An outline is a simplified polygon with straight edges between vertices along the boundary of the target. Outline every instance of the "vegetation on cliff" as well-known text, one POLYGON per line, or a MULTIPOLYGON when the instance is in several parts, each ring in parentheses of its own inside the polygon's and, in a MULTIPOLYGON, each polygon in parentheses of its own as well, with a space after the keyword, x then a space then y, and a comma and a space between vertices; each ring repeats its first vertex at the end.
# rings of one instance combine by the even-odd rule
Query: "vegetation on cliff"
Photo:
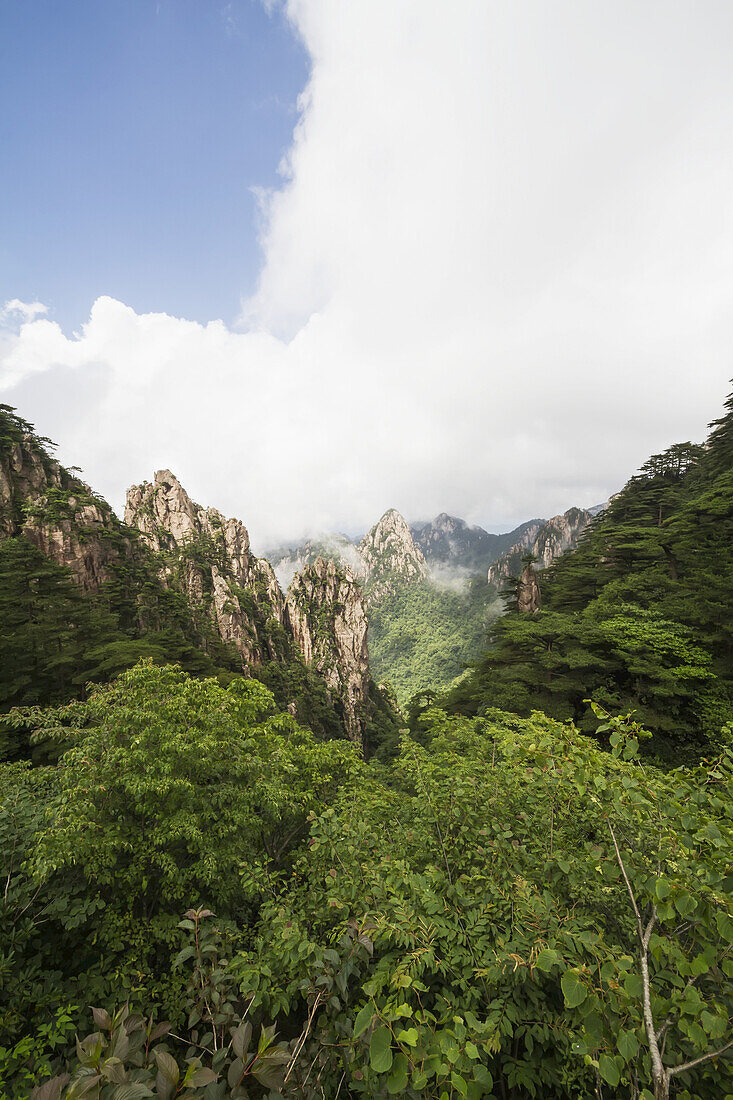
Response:
POLYGON ((586 701, 591 697, 613 712, 632 711, 655 736, 655 751, 675 755, 700 752, 733 715, 733 443, 733 397, 703 447, 683 443, 651 457, 588 529, 575 550, 538 575, 542 596, 542 610, 530 616, 512 610, 493 625, 491 646, 468 676, 443 700, 449 710, 475 716, 496 705, 526 716, 535 708, 559 719, 573 719, 582 729, 594 730, 598 723, 586 701))

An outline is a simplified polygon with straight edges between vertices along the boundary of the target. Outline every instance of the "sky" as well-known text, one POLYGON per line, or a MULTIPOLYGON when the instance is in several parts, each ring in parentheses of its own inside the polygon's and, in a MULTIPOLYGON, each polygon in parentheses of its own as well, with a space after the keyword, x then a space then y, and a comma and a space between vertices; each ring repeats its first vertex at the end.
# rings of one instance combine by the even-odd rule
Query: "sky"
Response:
POLYGON ((364 531, 390 506, 417 520, 446 511, 498 532, 532 517, 600 503, 623 485, 649 454, 681 440, 702 439, 729 391, 733 366, 733 6, 726 2, 485 0, 297 0, 257 2, 0 0, 0 303, 0 397, 58 443, 58 454, 121 511, 126 487, 170 467, 197 501, 245 520, 257 549, 327 530, 364 531))

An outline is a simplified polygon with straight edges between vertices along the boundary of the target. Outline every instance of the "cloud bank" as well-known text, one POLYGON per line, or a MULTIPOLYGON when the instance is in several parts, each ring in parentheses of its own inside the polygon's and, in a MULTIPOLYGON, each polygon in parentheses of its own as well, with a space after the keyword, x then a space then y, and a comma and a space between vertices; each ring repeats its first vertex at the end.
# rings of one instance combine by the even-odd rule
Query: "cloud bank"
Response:
POLYGON ((80 333, 66 334, 34 304, 9 303, 0 321, 0 396, 60 443, 59 453, 119 508, 127 485, 164 465, 173 469, 196 499, 244 519, 257 546, 327 529, 357 532, 393 505, 414 519, 446 510, 493 529, 605 499, 653 449, 705 434, 705 425, 720 409, 733 368, 733 132, 731 128, 733 9, 728 3, 495 3, 467 0, 458 5, 390 0, 290 0, 287 13, 313 59, 280 189, 263 197, 262 270, 257 290, 230 327, 218 319, 205 326, 163 314, 140 314, 110 297, 98 297, 80 333))

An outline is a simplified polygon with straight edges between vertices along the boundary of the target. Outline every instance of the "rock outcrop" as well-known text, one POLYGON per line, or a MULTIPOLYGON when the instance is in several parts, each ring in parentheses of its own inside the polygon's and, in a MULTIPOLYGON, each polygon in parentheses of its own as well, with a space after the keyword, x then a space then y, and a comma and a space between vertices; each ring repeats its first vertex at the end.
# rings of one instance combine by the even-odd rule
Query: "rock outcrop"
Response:
POLYGON ((339 713, 348 736, 363 748, 371 682, 367 642, 367 620, 362 592, 352 573, 319 556, 294 576, 285 599, 271 564, 252 555, 247 529, 238 519, 227 519, 214 508, 204 508, 192 501, 176 477, 169 470, 157 471, 153 481, 129 489, 124 522, 138 530, 151 549, 159 554, 164 583, 182 588, 190 604, 211 619, 222 641, 237 650, 245 669, 288 658, 284 650, 300 655, 325 683, 332 706, 339 713))
POLYGON ((321 674, 332 697, 342 711, 344 724, 350 738, 363 748, 370 683, 369 659, 367 643, 368 623, 362 590, 349 570, 339 570, 333 561, 318 556, 314 563, 306 566, 301 573, 295 576, 288 590, 286 602, 286 615, 289 628, 306 664, 313 666, 321 674))
POLYGON ((165 582, 182 588, 190 604, 208 613, 223 642, 237 650, 244 666, 260 664, 277 656, 270 623, 284 624, 285 602, 271 566, 266 561, 251 554, 248 531, 239 520, 225 517, 214 508, 204 508, 192 501, 176 477, 168 470, 156 471, 153 483, 146 482, 128 489, 124 522, 139 532, 151 549, 163 556, 162 577, 165 582))
POLYGON ((129 551, 129 545, 118 540, 114 547, 106 536, 116 525, 115 517, 105 503, 94 496, 91 490, 48 456, 29 431, 0 452, 0 537, 12 537, 22 534, 40 551, 58 565, 69 569, 83 592, 95 592, 109 577, 110 566, 121 552, 129 551))
POLYGON ((533 614, 539 610, 541 605, 541 594, 539 582, 532 562, 527 562, 522 571, 517 589, 517 611, 526 614, 533 614))
POLYGON ((428 576, 428 566, 422 553, 415 544, 409 527, 400 513, 394 509, 389 509, 359 544, 359 551, 364 564, 366 580, 365 584, 370 599, 377 599, 401 584, 418 582, 428 576))
POLYGON ((488 570, 488 583, 498 588, 502 587, 510 577, 521 575, 522 569, 522 558, 529 552, 536 560, 536 570, 545 569, 566 552, 575 548, 581 535, 593 518, 591 511, 574 507, 562 514, 552 518, 540 527, 530 544, 526 537, 514 546, 488 570))

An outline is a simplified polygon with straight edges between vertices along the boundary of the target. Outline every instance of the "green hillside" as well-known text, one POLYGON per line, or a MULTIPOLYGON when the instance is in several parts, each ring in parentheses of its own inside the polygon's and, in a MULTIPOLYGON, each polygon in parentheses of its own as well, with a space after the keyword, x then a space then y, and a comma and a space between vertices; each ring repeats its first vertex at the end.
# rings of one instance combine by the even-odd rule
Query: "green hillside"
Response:
POLYGON ((676 755, 692 744, 700 752, 733 716, 733 397, 703 447, 684 442, 650 458, 584 535, 578 548, 539 575, 543 604, 537 615, 507 614, 493 626, 492 644, 467 678, 445 698, 445 705, 454 712, 479 715, 495 705, 526 715, 536 708, 559 719, 572 719, 584 729, 592 730, 599 724, 585 701, 590 697, 614 713, 633 709, 638 720, 654 733, 657 750, 676 755))
POLYGON ((503 610, 503 604, 488 587, 484 578, 479 577, 459 591, 439 587, 430 581, 399 585, 369 606, 369 636, 370 664, 377 680, 391 684, 400 705, 404 707, 415 693, 445 689, 480 652, 491 622, 503 610))

